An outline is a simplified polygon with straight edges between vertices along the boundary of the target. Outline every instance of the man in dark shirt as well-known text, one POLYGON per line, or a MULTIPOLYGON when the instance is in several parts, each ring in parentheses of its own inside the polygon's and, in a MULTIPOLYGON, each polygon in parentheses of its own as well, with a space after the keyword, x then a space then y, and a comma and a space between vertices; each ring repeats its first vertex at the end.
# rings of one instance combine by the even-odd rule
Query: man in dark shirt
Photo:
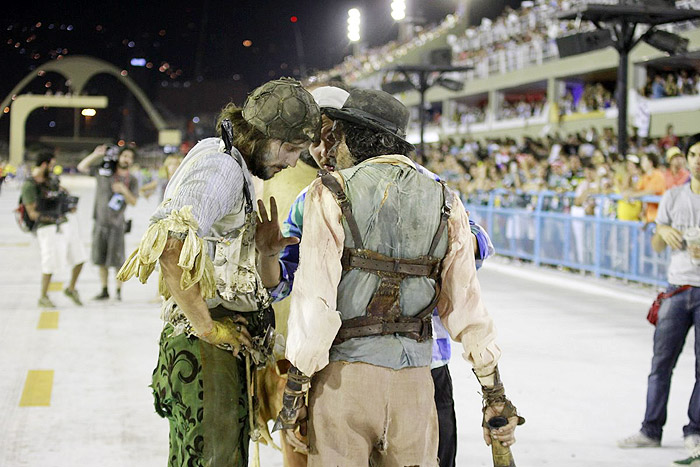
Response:
POLYGON ((71 280, 64 292, 76 305, 83 305, 75 288, 83 264, 86 259, 86 254, 79 239, 78 230, 73 219, 69 219, 62 206, 62 194, 67 193, 60 186, 58 179, 52 176, 52 170, 55 164, 55 156, 51 153, 42 153, 38 157, 30 178, 23 183, 20 200, 24 205, 30 219, 35 222, 34 230, 36 234, 40 250, 42 275, 41 294, 37 305, 43 308, 54 308, 55 306, 47 294, 52 275, 64 265, 69 264, 72 268, 71 280))
MULTIPOLYGON (((102 290, 94 299, 99 300, 105 300, 109 298, 108 287, 108 271, 110 267, 118 270, 125 261, 125 238, 126 220, 124 214, 127 205, 135 205, 138 197, 138 180, 129 173, 137 153, 131 148, 125 148, 120 151, 116 165, 112 170, 104 171, 95 171, 97 186, 95 198, 94 216, 95 222, 93 230, 92 247, 92 261, 99 267, 102 290)), ((102 144, 78 164, 78 170, 83 173, 91 173, 90 168, 103 161, 108 148, 102 144)), ((117 281, 116 290, 116 298, 121 301, 121 282, 117 281)))

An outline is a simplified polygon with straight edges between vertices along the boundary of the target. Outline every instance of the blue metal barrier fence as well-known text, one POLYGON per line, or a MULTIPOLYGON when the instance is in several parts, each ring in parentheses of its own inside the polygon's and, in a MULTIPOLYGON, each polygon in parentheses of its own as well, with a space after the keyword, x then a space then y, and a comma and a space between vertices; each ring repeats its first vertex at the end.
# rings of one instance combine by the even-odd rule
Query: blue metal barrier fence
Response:
MULTIPOLYGON (((615 195, 597 195, 589 211, 590 215, 586 215, 583 208, 573 204, 574 194, 547 191, 535 192, 512 192, 504 190, 493 190, 489 192, 476 193, 462 200, 472 219, 487 229, 498 254, 531 261, 536 265, 544 264, 571 268, 590 272, 596 276, 608 276, 661 286, 667 284, 666 271, 669 260, 668 249, 661 253, 653 252, 650 241, 656 225, 635 221, 622 221, 615 218, 616 204, 622 197, 615 195)), ((660 197, 643 197, 641 202, 658 202, 660 197)))

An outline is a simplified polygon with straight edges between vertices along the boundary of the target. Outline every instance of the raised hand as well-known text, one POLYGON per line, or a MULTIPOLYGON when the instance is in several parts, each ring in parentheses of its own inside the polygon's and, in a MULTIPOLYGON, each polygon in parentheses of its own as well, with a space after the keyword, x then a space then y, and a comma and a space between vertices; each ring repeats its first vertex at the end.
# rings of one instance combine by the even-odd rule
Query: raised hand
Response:
POLYGON ((258 200, 258 210, 256 234, 256 248, 259 254, 264 257, 269 257, 278 256, 283 249, 290 245, 299 243, 300 239, 295 237, 284 237, 281 232, 278 220, 278 212, 276 202, 274 197, 270 197, 270 212, 269 216, 262 200, 258 200))

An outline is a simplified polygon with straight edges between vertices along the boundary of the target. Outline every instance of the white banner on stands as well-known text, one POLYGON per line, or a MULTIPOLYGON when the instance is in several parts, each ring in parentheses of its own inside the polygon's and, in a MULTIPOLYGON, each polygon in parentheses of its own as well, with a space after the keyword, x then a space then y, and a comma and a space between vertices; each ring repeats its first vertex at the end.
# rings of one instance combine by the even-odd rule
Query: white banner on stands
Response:
POLYGON ((637 129, 637 134, 641 137, 648 137, 650 128, 650 114, 649 101, 644 97, 635 91, 630 91, 629 95, 630 103, 630 107, 633 117, 634 125, 637 129))

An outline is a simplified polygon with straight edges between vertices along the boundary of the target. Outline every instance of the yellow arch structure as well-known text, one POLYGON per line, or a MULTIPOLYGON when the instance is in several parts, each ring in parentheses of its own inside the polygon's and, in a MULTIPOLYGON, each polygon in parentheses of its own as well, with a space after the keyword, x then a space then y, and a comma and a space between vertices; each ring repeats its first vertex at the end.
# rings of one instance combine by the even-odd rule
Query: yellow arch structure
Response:
MULTIPOLYGON (((19 92, 33 80, 45 72, 55 72, 60 74, 70 81, 70 86, 73 96, 80 96, 89 80, 97 74, 105 73, 116 77, 136 98, 142 106, 158 131, 160 145, 178 145, 181 141, 181 135, 179 130, 167 128, 165 121, 139 86, 130 78, 121 74, 122 70, 108 62, 90 56, 71 56, 58 60, 54 60, 46 63, 23 78, 6 97, 2 102, 0 109, 4 109, 14 103, 13 96, 19 97, 19 92)), ((56 97, 70 99, 72 96, 35 96, 48 98, 45 106, 56 106, 56 97)), ((11 150, 10 159, 22 161, 24 154, 14 155, 11 150)), ((24 147, 24 140, 22 136, 21 151, 24 147)), ((21 124, 23 126, 26 121, 26 114, 21 124)), ((65 107, 71 107, 70 103, 66 101, 65 107)), ((1 111, 0 118, 5 114, 1 111)), ((11 132, 10 139, 14 137, 11 132)))

